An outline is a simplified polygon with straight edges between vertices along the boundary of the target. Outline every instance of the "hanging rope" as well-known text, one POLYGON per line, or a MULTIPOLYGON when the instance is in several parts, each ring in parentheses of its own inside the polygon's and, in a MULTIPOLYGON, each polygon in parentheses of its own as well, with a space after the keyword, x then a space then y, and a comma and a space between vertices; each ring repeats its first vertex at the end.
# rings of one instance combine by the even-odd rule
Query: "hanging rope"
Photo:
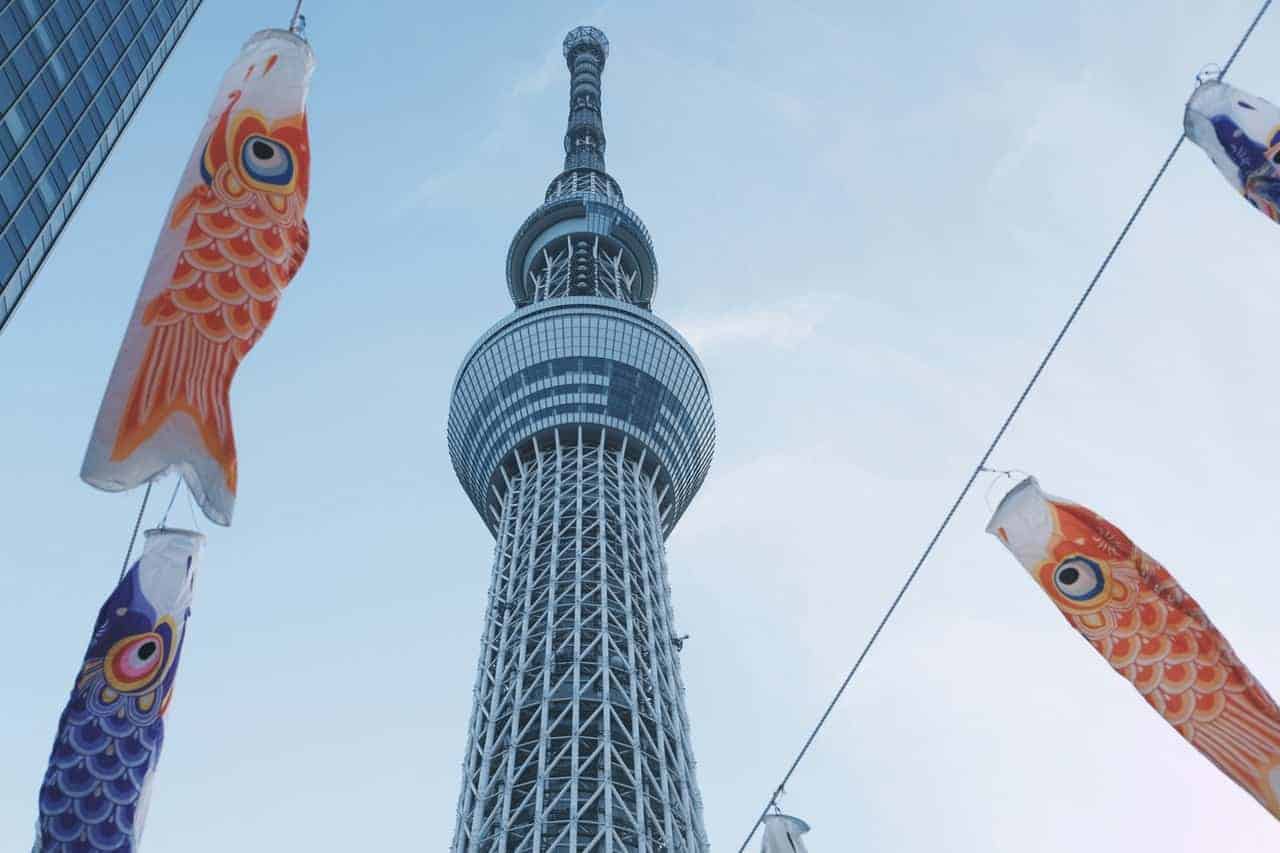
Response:
POLYGON ((141 524, 142 520, 153 485, 152 481, 148 481, 132 532, 118 581, 122 579, 127 571, 132 552, 141 524))
POLYGON ((290 24, 289 30, 294 33, 300 35, 305 27, 305 19, 302 15, 303 0, 297 0, 290 24))
POLYGON ((180 488, 183 482, 182 475, 176 475, 176 480, 174 488, 159 525, 162 530, 167 527, 167 520, 175 502, 180 488))
POLYGON ((201 532, 201 530, 198 515, 190 489, 189 488, 186 492, 187 501, 191 515, 193 526, 197 532, 201 532))
MULTIPOLYGON (((1179 136, 1107 253, 993 438, 983 453, 935 532, 863 648, 843 681, 763 809, 737 853, 743 853, 772 807, 777 805, 777 800, 850 684, 867 655, 890 619, 980 474, 1028 397, 1090 296, 1185 140, 1185 132, 1179 136)), ((1224 77, 1273 1, 1266 0, 1224 65, 1218 79, 1224 77)))

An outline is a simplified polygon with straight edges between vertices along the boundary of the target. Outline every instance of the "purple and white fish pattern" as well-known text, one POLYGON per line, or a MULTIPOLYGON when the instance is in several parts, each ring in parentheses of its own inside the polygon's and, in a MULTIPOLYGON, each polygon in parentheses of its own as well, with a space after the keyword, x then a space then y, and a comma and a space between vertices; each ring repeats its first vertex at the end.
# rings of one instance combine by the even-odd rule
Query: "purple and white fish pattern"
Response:
POLYGON ((162 529, 147 531, 143 553, 125 575, 102 606, 77 680, 62 715, 38 800, 39 816, 34 853, 93 853, 97 851, 137 851, 155 772, 164 738, 164 717, 169 705, 185 633, 202 536, 187 530, 162 529))

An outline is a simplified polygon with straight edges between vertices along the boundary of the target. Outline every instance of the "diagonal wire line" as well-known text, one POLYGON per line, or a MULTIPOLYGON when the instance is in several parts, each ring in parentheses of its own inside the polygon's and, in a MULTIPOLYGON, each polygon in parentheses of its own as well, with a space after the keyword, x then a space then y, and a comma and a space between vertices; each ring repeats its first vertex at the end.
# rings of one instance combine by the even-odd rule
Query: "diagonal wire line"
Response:
MULTIPOLYGON (((1167 170, 1186 138, 1184 133, 1179 136, 1072 310, 949 509, 935 532, 858 656, 853 665, 763 809, 737 853, 743 853, 796 770, 846 691, 867 655, 890 619, 979 476, 1056 352, 1167 170)), ((1265 1, 1223 67, 1218 79, 1225 76, 1273 1, 1265 1)))
POLYGON ((160 522, 159 528, 167 528, 167 520, 176 500, 178 493, 183 481, 180 473, 176 478, 175 486, 160 522))
POLYGON ((1225 76, 1254 31, 1271 4, 1271 0, 1265 0, 1261 8, 1240 40, 1225 64, 1219 79, 1225 76))
POLYGON ((139 509, 132 532, 120 574, 121 580, 127 572, 133 548, 136 542, 136 538, 140 529, 143 517, 153 485, 153 481, 148 481, 139 509))

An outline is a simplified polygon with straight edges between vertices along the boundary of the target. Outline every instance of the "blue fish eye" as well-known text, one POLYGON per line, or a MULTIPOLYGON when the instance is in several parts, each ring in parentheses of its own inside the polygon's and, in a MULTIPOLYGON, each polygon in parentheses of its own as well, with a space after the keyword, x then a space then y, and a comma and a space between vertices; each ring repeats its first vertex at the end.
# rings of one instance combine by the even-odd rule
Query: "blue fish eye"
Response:
POLYGON ((1081 556, 1073 556, 1060 563, 1053 573, 1053 581, 1059 593, 1074 601, 1085 601, 1095 597, 1102 591, 1105 585, 1104 576, 1099 563, 1081 556))
POLYGON ((247 138, 243 144, 241 158, 244 167, 249 176, 260 182, 280 186, 286 185, 293 179, 293 160, 290 152, 285 145, 260 135, 255 135, 247 138))

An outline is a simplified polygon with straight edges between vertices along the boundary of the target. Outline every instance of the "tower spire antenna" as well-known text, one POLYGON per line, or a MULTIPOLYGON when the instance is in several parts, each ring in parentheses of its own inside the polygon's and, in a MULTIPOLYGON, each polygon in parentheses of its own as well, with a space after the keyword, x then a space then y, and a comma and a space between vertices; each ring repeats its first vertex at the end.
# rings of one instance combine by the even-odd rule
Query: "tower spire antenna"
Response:
POLYGON ((570 90, 570 107, 564 143, 565 151, 564 171, 582 168, 605 172, 605 153, 606 143, 601 110, 601 75, 609 53, 609 42, 603 31, 591 26, 579 26, 568 32, 563 43, 563 53, 571 75, 570 90))
POLYGON ((570 102, 564 142, 564 169, 550 181, 543 203, 526 220, 512 240, 507 257, 507 280, 512 299, 518 307, 561 295, 596 296, 615 299, 649 310, 657 281, 657 259, 649 232, 637 214, 625 205, 621 186, 606 170, 605 157, 606 141, 601 112, 601 76, 610 52, 610 42, 600 28, 580 26, 570 30, 563 40, 563 53, 570 77, 570 102))

